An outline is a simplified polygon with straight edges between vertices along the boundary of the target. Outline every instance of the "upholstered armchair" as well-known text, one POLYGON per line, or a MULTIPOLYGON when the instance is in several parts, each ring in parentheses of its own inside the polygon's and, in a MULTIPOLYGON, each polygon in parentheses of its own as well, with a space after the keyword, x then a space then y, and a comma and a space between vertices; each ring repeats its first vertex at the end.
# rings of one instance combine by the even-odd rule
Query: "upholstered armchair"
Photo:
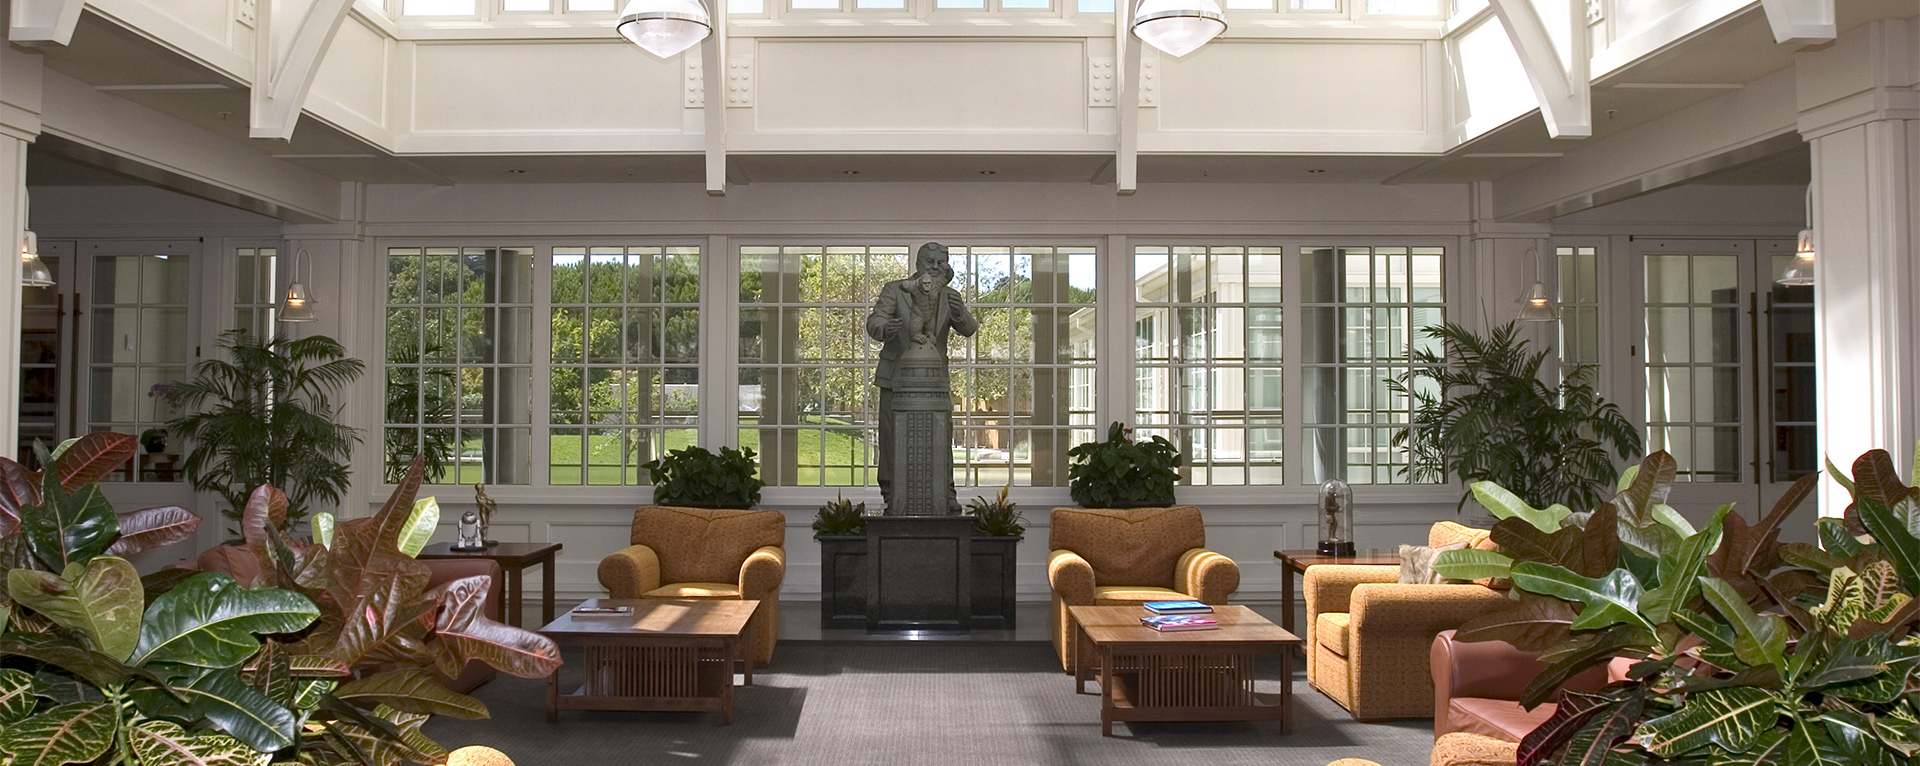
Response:
POLYGON ((1065 671, 1074 671, 1076 637, 1066 609, 1070 606, 1129 605, 1151 601, 1192 599, 1211 604, 1224 604, 1240 583, 1239 567, 1228 557, 1206 549, 1204 524, 1198 507, 1185 506, 1126 509, 1055 508, 1051 513, 1048 576, 1052 594, 1051 634, 1065 671))
POLYGON ((635 510, 629 545, 602 560, 597 577, 613 598, 710 599, 759 600, 760 606, 748 628, 748 657, 759 667, 770 662, 778 633, 779 615, 778 592, 786 570, 784 516, 778 511, 723 510, 651 506, 635 510))
MULTIPOLYGON (((1433 717, 1434 690, 1429 657, 1434 636, 1508 603, 1504 593, 1482 584, 1400 584, 1398 566, 1317 565, 1307 568, 1304 578, 1307 617, 1305 637, 1308 681, 1360 720, 1433 717)), ((1429 546, 1440 547, 1464 542, 1471 546, 1489 548, 1488 531, 1440 521, 1430 529, 1429 546)))

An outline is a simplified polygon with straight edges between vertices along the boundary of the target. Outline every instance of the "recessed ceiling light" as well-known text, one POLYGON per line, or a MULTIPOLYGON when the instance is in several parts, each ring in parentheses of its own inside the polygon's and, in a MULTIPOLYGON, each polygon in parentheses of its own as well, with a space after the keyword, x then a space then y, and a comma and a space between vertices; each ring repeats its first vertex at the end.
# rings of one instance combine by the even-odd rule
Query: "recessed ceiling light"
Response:
POLYGON ((506 171, 508 174, 519 175, 526 174, 528 171, 524 169, 510 169, 506 171))
POLYGON ((1326 171, 1323 169, 1308 169, 1306 172, 1310 174, 1320 174, 1326 171))
POLYGON ((982 175, 995 175, 998 171, 990 170, 982 170, 978 172, 982 175))

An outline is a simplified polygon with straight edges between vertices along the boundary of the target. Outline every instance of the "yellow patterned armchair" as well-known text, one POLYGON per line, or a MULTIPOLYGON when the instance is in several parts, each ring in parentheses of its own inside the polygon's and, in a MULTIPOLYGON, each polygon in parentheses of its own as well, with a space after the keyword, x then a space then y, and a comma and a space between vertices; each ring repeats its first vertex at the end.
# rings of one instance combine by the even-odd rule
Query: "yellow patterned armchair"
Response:
POLYGON ((1205 549, 1205 526, 1196 506, 1123 509, 1056 508, 1051 513, 1048 574, 1052 595, 1051 626, 1054 643, 1066 672, 1074 669, 1075 636, 1066 609, 1070 606, 1130 605, 1150 601, 1194 599, 1210 604, 1224 604, 1240 583, 1239 567, 1228 557, 1205 549))
MULTIPOLYGON (((1308 681, 1360 720, 1433 717, 1434 693, 1429 659, 1434 636, 1508 603, 1503 593, 1481 584, 1400 584, 1398 566, 1317 565, 1307 568, 1304 578, 1307 617, 1305 637, 1308 681)), ((1430 529, 1428 545, 1438 547, 1464 542, 1473 547, 1491 548, 1487 531, 1439 521, 1430 529)))
POLYGON ((758 600, 761 604, 748 628, 748 655, 758 667, 769 663, 778 635, 779 611, 778 596, 786 565, 783 546, 785 534, 784 516, 778 511, 719 510, 673 507, 647 506, 635 510, 631 533, 631 545, 605 558, 598 567, 598 578, 613 598, 714 599, 758 600))

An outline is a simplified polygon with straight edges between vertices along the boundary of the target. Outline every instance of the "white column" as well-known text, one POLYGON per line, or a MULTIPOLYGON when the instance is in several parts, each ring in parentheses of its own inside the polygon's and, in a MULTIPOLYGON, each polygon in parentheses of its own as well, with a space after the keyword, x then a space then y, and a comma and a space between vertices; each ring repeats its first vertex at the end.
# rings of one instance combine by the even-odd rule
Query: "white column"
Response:
MULTIPOLYGON (((1920 357, 1913 346, 1920 341, 1920 314, 1914 307, 1920 276, 1912 260, 1920 249, 1920 232, 1914 225, 1920 210, 1920 57, 1920 24, 1911 18, 1876 22, 1850 30, 1827 49, 1798 54, 1796 67, 1801 132, 1811 144, 1816 258, 1816 312, 1819 448, 1823 456, 1845 469, 1859 455, 1873 448, 1886 448, 1904 469, 1920 435, 1920 357)), ((1821 485, 1821 513, 1836 516, 1845 506, 1845 491, 1829 480, 1821 485)))
POLYGON ((42 61, 39 55, 22 51, 0 40, 0 255, 6 263, 0 267, 0 449, 0 453, 13 458, 18 439, 22 307, 20 249, 27 224, 27 205, 25 179, 26 147, 40 132, 42 61))

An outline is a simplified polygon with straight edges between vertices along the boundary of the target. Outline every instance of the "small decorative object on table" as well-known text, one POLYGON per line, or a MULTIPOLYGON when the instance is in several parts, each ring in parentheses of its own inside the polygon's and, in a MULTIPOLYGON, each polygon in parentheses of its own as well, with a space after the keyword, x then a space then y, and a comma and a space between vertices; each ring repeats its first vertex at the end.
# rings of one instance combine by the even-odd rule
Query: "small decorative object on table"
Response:
POLYGON ((168 432, 162 428, 149 428, 141 433, 139 439, 140 443, 147 453, 154 454, 165 452, 167 447, 168 432))
POLYGON ((1149 616, 1140 618, 1143 625, 1162 632, 1217 629, 1219 623, 1213 618, 1195 615, 1177 614, 1149 616))
POLYGON ((1353 507, 1351 490, 1344 481, 1332 479, 1324 482, 1319 491, 1319 505, 1324 536, 1318 543, 1317 553, 1324 556, 1354 556, 1357 550, 1352 539, 1353 521, 1353 507))
POLYGON ((467 511, 462 516, 457 527, 457 540, 449 549, 456 551, 480 551, 485 549, 484 541, 478 516, 475 511, 467 511))
POLYGON ((492 547, 498 545, 498 541, 490 537, 490 526, 497 504, 485 491, 483 483, 475 483, 474 488, 479 520, 479 532, 484 547, 492 547))

